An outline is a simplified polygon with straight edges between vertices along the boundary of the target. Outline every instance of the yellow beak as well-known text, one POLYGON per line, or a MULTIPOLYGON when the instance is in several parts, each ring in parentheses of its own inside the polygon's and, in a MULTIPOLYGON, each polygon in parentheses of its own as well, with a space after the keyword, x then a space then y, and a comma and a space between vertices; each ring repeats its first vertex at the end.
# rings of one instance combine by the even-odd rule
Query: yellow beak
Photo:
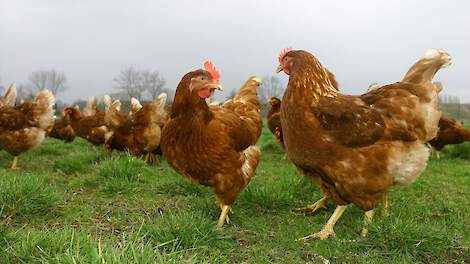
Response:
POLYGON ((219 85, 215 86, 215 89, 222 91, 223 91, 223 86, 221 84, 217 84, 219 85))

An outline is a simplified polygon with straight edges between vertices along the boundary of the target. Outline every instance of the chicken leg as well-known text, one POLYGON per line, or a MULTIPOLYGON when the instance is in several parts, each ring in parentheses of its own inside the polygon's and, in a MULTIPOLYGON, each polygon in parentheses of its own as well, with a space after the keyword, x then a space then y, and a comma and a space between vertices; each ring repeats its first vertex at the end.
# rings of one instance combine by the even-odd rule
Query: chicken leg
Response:
POLYGON ((328 200, 329 199, 325 196, 313 204, 306 207, 300 208, 295 208, 293 211, 301 213, 305 213, 312 214, 322 208, 326 208, 326 204, 328 200))
POLYGON ((381 213, 382 217, 387 217, 389 216, 388 207, 388 196, 387 198, 388 193, 386 192, 384 192, 382 196, 382 199, 383 205, 381 213))
POLYGON ((369 231, 368 231, 367 227, 371 222, 372 224, 372 218, 373 220, 374 213, 373 209, 366 212, 365 211, 364 218, 364 226, 361 232, 361 234, 364 238, 365 237, 367 236, 369 231))
POLYGON ((298 240, 302 240, 306 241, 315 238, 319 238, 323 240, 331 236, 335 236, 334 227, 334 226, 339 219, 343 213, 347 208, 347 205, 342 206, 337 206, 333 214, 329 219, 321 231, 308 236, 304 237, 298 240))
POLYGON ((17 164, 18 160, 18 156, 14 156, 11 167, 12 170, 14 170, 18 169, 17 164))
POLYGON ((217 227, 219 227, 219 228, 223 226, 225 221, 228 223, 229 223, 230 219, 229 221, 228 213, 232 210, 230 206, 228 205, 222 205, 222 204, 220 205, 221 209, 221 213, 218 222, 217 227))

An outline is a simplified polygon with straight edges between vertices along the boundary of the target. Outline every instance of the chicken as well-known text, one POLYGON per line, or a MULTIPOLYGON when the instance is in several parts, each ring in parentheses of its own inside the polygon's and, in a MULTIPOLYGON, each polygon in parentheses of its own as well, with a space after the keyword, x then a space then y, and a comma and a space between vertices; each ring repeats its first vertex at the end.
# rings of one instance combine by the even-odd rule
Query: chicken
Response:
MULTIPOLYGON (((56 117, 54 123, 54 125, 48 136, 51 137, 58 139, 63 140, 68 143, 68 142, 72 142, 75 138, 75 132, 72 127, 70 123, 70 117, 66 114, 64 113, 64 115, 60 117, 56 117)), ((65 108, 64 111, 65 112, 65 108)))
POLYGON ((54 120, 54 112, 53 107, 55 99, 52 93, 48 89, 38 93, 32 101, 26 102, 12 107, 10 102, 0 108, 0 150, 4 150, 14 156, 11 168, 17 169, 18 156, 22 153, 34 148, 42 143, 48 131, 52 128, 54 120))
POLYGON ((260 158, 260 150, 255 145, 261 133, 262 125, 262 119, 260 113, 260 103, 257 96, 257 90, 261 81, 255 77, 250 77, 240 89, 233 99, 221 106, 209 106, 205 100, 213 94, 216 89, 223 89, 219 83, 220 73, 210 62, 206 62, 203 69, 195 70, 184 75, 177 87, 175 96, 171 109, 171 118, 163 130, 161 147, 163 154, 171 166, 184 177, 196 183, 211 187, 215 193, 221 212, 217 226, 222 227, 225 221, 229 221, 228 214, 235 199, 253 177, 260 158))
POLYGON ((88 100, 88 103, 84 110, 84 115, 78 107, 69 107, 64 110, 64 114, 70 118, 70 124, 74 131, 76 135, 85 139, 90 142, 96 146, 104 143, 105 139, 105 134, 109 131, 105 125, 105 112, 100 110, 96 106, 96 101, 93 97, 88 100))
POLYGON ((438 151, 441 151, 446 145, 453 144, 459 144, 470 140, 470 130, 465 129, 462 123, 453 118, 449 116, 442 116, 439 122, 439 131, 436 137, 429 142, 432 147, 438 151))
POLYGON ((281 101, 279 98, 275 97, 270 97, 269 100, 271 107, 268 113, 268 127, 273 135, 274 135, 278 143, 282 145, 283 146, 282 128, 281 126, 280 113, 281 101))
MULTIPOLYGON (((451 57, 442 50, 430 49, 411 67, 403 79, 399 82, 376 89, 360 96, 341 95, 333 86, 320 62, 310 53, 300 50, 285 50, 280 54, 278 72, 283 71, 289 75, 289 83, 282 100, 281 109, 281 120, 285 147, 289 158, 303 174, 309 177, 323 191, 324 197, 314 204, 304 209, 314 212, 323 207, 329 199, 337 206, 333 214, 321 231, 304 238, 305 240, 317 237, 323 239, 335 235, 333 227, 350 202, 365 211, 365 223, 371 223, 373 215, 373 209, 394 184, 412 184, 426 167, 429 151, 425 143, 436 136, 440 117, 438 97, 441 87, 431 83, 432 79, 438 70, 451 64, 451 57)), ((362 234, 368 233, 365 225, 362 234)))
MULTIPOLYGON (((270 97, 269 100, 270 105, 271 103, 271 107, 268 113, 268 127, 272 133, 275 137, 278 143, 279 143, 283 146, 282 130, 280 118, 281 101, 279 98, 275 97, 270 97)), ((325 68, 328 78, 330 81, 333 87, 338 91, 339 91, 339 85, 333 72, 326 68, 325 68)))
POLYGON ((16 87, 13 83, 6 91, 4 95, 2 96, 0 96, 0 107, 6 106, 13 107, 15 104, 17 96, 17 92, 16 87))
POLYGON ((127 117, 119 112, 121 103, 117 100, 113 102, 110 108, 106 112, 105 120, 109 131, 105 136, 105 150, 109 152, 115 149, 123 151, 128 150, 133 155, 144 155, 156 152, 160 144, 161 132, 167 120, 167 116, 164 110, 164 106, 167 98, 167 93, 162 93, 152 102, 144 106, 131 115, 127 117))

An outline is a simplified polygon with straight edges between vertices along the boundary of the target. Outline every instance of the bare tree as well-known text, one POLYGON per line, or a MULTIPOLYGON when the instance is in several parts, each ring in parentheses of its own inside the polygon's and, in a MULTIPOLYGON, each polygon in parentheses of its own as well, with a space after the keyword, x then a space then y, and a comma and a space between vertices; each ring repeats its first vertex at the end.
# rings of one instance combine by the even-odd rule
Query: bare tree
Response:
POLYGON ((17 100, 18 102, 22 100, 27 101, 31 100, 34 96, 33 90, 35 90, 28 84, 21 83, 17 85, 17 100))
POLYGON ((260 96, 260 100, 264 103, 266 103, 271 96, 280 97, 282 97, 284 90, 284 86, 281 82, 280 79, 274 76, 267 76, 262 79, 262 84, 259 91, 260 96))
POLYGON ((142 73, 138 71, 135 67, 131 65, 131 66, 125 68, 121 70, 120 74, 113 80, 116 84, 115 89, 119 90, 129 98, 124 98, 129 100, 132 96, 136 98, 140 101, 146 89, 143 85, 142 78, 142 73))
POLYGON ((34 93, 46 89, 50 90, 53 94, 57 95, 59 93, 64 91, 68 88, 66 84, 67 80, 65 73, 57 71, 53 69, 51 70, 44 70, 36 71, 31 73, 28 78, 32 85, 32 89, 31 92, 34 93))
POLYGON ((141 75, 142 79, 142 84, 150 96, 152 100, 165 90, 163 87, 165 86, 166 82, 164 78, 160 75, 158 71, 152 71, 148 69, 143 71, 142 71, 141 75))

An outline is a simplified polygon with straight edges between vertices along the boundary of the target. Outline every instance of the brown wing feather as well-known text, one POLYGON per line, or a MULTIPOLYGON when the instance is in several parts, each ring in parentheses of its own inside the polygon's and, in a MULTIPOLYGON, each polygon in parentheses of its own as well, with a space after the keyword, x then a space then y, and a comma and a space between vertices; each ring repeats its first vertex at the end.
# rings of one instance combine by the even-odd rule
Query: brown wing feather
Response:
POLYGON ((358 98, 351 96, 340 95, 335 98, 324 97, 320 99, 318 104, 311 110, 320 123, 320 127, 326 131, 336 142, 349 147, 359 147, 373 144, 384 136, 385 125, 380 113, 364 104, 364 102, 358 98))

